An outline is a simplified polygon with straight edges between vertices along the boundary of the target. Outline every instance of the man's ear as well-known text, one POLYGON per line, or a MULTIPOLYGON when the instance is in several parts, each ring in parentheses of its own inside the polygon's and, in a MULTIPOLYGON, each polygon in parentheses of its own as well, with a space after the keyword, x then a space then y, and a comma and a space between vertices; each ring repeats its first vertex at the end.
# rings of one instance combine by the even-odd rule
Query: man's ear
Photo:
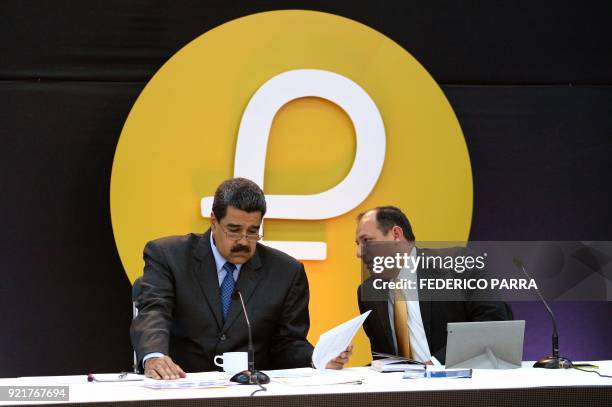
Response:
POLYGON ((397 226, 393 226, 392 231, 394 239, 395 240, 402 240, 404 236, 403 231, 403 229, 399 226, 395 225, 397 226))
POLYGON ((211 228, 214 232, 217 222, 216 218, 214 214, 214 213, 211 212, 210 217, 211 228))

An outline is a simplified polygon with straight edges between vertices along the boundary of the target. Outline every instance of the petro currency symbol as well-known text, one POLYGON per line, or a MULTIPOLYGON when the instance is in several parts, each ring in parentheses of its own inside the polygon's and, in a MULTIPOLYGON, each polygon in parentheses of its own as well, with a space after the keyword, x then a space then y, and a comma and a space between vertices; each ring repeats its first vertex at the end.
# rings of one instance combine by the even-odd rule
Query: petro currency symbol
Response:
MULTIPOLYGON (((266 218, 273 219, 308 220, 323 220, 341 215, 355 208, 368 196, 378 181, 384 163, 386 142, 385 130, 382 118, 376 105, 369 95, 358 84, 342 75, 328 71, 312 69, 298 69, 284 72, 270 79, 257 90, 250 100, 241 119, 235 153, 234 176, 248 178, 256 182, 263 190, 266 155, 270 129, 275 115, 280 108, 292 100, 304 97, 317 97, 327 99, 342 108, 353 123, 356 139, 356 150, 353 165, 344 179, 333 187, 320 193, 305 195, 266 195, 267 207, 266 218)), ((301 260, 326 260, 326 242, 298 241, 264 241, 266 245, 279 249, 301 260)), ((201 199, 201 215, 209 218, 212 210, 213 196, 208 196, 201 199)))

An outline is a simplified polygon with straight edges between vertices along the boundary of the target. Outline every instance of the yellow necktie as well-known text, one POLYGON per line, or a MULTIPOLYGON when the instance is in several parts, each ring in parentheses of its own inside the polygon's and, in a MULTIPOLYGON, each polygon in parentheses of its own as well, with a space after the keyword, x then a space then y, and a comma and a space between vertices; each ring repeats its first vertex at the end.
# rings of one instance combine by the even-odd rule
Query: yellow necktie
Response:
POLYGON ((408 318, 407 305, 403 295, 401 292, 396 290, 395 295, 394 308, 394 321, 395 333, 397 341, 399 355, 408 358, 412 358, 411 354, 410 337, 408 322, 408 318))

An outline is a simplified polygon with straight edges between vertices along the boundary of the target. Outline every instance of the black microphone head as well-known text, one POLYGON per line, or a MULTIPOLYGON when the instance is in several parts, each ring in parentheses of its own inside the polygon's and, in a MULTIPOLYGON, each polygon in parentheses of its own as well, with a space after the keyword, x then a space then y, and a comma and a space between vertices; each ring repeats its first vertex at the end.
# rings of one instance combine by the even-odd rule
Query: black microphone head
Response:
POLYGON ((237 298, 238 300, 241 295, 241 294, 240 290, 236 289, 232 294, 232 299, 236 300, 237 298))
POLYGON ((518 257, 516 255, 513 259, 513 263, 514 263, 516 267, 521 268, 525 265, 524 264, 522 260, 518 257))

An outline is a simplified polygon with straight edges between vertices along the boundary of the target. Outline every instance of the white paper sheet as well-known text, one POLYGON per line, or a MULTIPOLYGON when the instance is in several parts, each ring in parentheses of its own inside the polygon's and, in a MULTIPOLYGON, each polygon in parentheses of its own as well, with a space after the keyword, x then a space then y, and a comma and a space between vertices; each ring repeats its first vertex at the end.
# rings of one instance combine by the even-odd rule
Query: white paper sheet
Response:
POLYGON ((231 382, 227 379, 207 380, 195 380, 179 379, 177 380, 147 380, 140 386, 152 389, 178 389, 201 388, 223 388, 237 385, 238 383, 231 382))
POLYGON ((270 370, 264 371, 271 379, 276 378, 299 378, 310 377, 315 375, 320 372, 312 368, 295 368, 293 369, 270 370))
POLYGON ((291 386, 319 386, 340 385, 351 384, 349 385, 362 384, 364 380, 364 375, 359 375, 352 372, 325 370, 327 371, 315 370, 315 374, 308 377, 284 378, 273 378, 272 380, 276 382, 291 386))
POLYGON ((363 314, 339 325, 326 332, 321 335, 312 355, 314 366, 318 369, 325 369, 325 367, 330 360, 336 357, 348 347, 359 329, 371 311, 368 311, 363 314))

